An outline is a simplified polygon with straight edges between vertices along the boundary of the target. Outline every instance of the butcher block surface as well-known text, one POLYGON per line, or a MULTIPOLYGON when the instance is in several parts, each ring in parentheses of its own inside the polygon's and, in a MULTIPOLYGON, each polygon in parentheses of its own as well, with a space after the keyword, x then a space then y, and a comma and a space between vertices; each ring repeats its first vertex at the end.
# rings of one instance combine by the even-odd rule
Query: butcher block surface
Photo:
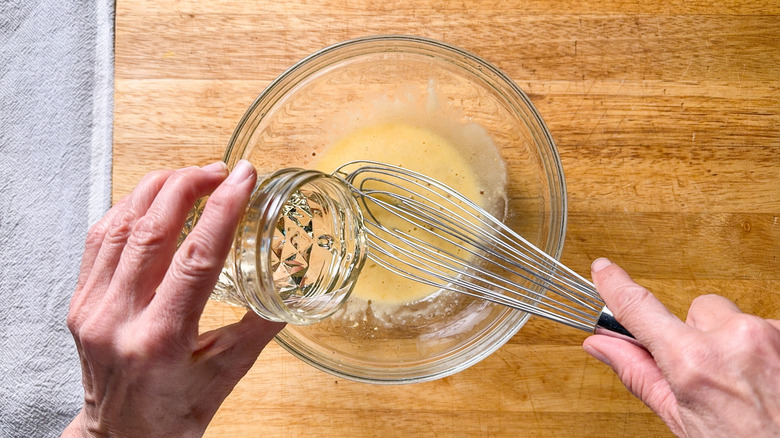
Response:
MULTIPOLYGON (((780 3, 764 0, 684 1, 680 0, 380 1, 119 0, 116 7, 115 108, 113 171, 114 202, 131 191, 145 173, 156 169, 208 164, 221 158, 231 133, 247 107, 276 76, 308 54, 339 41, 367 35, 402 34, 431 37, 473 52, 500 68, 526 92, 546 122, 559 149, 568 187, 568 226, 562 261, 587 277, 591 260, 604 255, 625 268, 637 281, 651 290, 682 320, 694 296, 706 293, 724 294, 747 312, 780 319, 780 3)), ((584 353, 580 347, 587 334, 534 317, 517 335, 491 356, 463 372, 432 382, 397 386, 376 386, 337 378, 306 365, 272 342, 218 411, 205 435, 211 437, 489 436, 494 437, 671 437, 663 422, 625 389, 612 370, 584 353)), ((241 310, 210 302, 201 321, 204 331, 238 320, 241 310)))

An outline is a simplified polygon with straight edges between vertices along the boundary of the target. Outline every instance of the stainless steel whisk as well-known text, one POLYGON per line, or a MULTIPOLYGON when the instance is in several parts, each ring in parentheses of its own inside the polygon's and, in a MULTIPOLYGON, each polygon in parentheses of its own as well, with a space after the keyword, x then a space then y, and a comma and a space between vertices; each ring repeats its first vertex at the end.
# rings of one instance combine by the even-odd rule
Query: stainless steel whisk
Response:
POLYGON ((633 336, 617 322, 590 282, 535 246, 478 205, 453 189, 428 176, 396 166, 370 161, 353 161, 342 166, 334 173, 350 184, 363 212, 369 243, 368 258, 400 276, 441 289, 465 294, 520 310, 588 332, 602 333, 634 340, 633 336))

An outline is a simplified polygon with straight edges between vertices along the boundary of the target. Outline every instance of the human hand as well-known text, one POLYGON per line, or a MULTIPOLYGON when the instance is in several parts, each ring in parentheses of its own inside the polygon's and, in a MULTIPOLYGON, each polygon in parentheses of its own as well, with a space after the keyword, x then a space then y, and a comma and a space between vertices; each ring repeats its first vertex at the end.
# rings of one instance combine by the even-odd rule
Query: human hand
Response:
POLYGON ((200 436, 225 398, 253 364, 263 348, 284 325, 263 320, 249 311, 240 322, 198 335, 199 319, 228 254, 236 227, 256 181, 256 174, 250 163, 241 161, 229 176, 225 164, 217 163, 203 167, 149 173, 132 192, 115 206, 89 231, 76 290, 72 298, 67 323, 75 339, 81 361, 85 394, 85 406, 66 430, 64 436, 168 437, 175 436, 200 436), (196 226, 177 251, 177 242, 186 217, 196 200, 212 193, 196 226))
POLYGON ((646 289, 636 284, 621 268, 605 259, 597 259, 592 266, 592 276, 597 289, 614 315, 647 349, 614 337, 593 334, 582 344, 586 352, 612 367, 626 387, 659 415, 676 435, 682 437, 780 437, 780 321, 764 319, 741 312, 731 301, 716 295, 705 295, 694 299, 684 323, 674 316, 646 289))

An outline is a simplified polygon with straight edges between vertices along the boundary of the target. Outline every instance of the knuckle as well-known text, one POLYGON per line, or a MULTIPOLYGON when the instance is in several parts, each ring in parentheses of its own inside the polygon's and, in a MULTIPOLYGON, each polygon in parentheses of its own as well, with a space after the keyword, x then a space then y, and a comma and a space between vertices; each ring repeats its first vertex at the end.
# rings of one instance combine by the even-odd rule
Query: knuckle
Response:
POLYGON ((621 310, 621 314, 640 312, 643 307, 643 303, 652 297, 651 293, 645 288, 639 285, 631 283, 619 286, 616 291, 615 295, 616 307, 621 310))
POLYGON ((119 211, 113 219, 110 226, 105 234, 105 240, 110 244, 123 244, 128 238, 132 230, 134 224, 137 218, 136 212, 131 208, 126 208, 119 211))
POLYGON ((742 341, 751 341, 751 343, 760 338, 764 335, 768 327, 768 325, 761 319, 748 314, 741 314, 733 317, 726 323, 730 332, 734 333, 736 337, 741 338, 742 341))
POLYGON ((89 318, 74 328, 74 335, 85 350, 98 354, 102 354, 113 349, 113 331, 103 318, 89 318))
POLYGON ((86 237, 86 247, 96 246, 100 246, 109 228, 104 220, 100 220, 89 228, 86 237))
POLYGON ((131 233, 128 238, 128 243, 138 248, 142 251, 152 251, 161 246, 167 241, 167 237, 161 219, 150 213, 138 219, 133 225, 131 233))
POLYGON ((146 210, 158 194, 161 189, 165 184, 171 173, 170 171, 156 171, 147 173, 127 198, 127 204, 134 206, 142 210, 146 210))
POLYGON ((74 337, 78 334, 80 326, 81 319, 78 315, 74 310, 70 310, 66 318, 66 325, 68 329, 74 337))
POLYGON ((158 337, 155 331, 151 330, 135 330, 134 332, 122 337, 122 342, 119 343, 116 355, 117 360, 121 362, 126 368, 132 368, 139 364, 144 364, 161 356, 165 351, 166 343, 164 339, 158 337))
POLYGON ((172 172, 168 170, 155 170, 148 173, 144 176, 138 186, 161 186, 168 179, 172 172))
POLYGON ((167 184, 178 185, 189 185, 191 178, 191 176, 188 168, 184 168, 186 169, 181 169, 170 174, 166 182, 167 184))
POLYGON ((193 203, 197 197, 197 193, 195 185, 195 180, 189 169, 183 169, 185 170, 178 171, 170 175, 165 185, 170 185, 172 189, 184 199, 188 200, 189 203, 193 203))
POLYGON ((773 340, 778 337, 778 333, 776 329, 766 321, 758 317, 747 314, 741 314, 732 318, 724 324, 724 329, 729 335, 731 340, 728 350, 735 359, 740 358, 751 358, 758 354, 767 346, 774 344, 773 340))
POLYGON ((222 265, 214 256, 206 239, 199 234, 193 233, 188 238, 177 253, 177 258, 171 269, 177 280, 182 280, 186 282, 196 282, 211 278, 222 265))

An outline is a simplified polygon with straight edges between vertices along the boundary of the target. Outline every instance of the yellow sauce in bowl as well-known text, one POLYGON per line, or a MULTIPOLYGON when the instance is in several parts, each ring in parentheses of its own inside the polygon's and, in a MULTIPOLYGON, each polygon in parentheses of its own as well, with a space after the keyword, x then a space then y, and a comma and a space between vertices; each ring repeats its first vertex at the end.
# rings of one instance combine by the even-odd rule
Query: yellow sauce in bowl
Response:
MULTIPOLYGON (((463 152, 464 147, 428 128, 405 122, 384 122, 358 128, 348 133, 324 152, 314 166, 317 170, 331 172, 346 162, 357 160, 371 160, 399 166, 425 174, 455 189, 484 208, 490 209, 495 194, 503 190, 503 178, 489 178, 483 173, 488 169, 477 169, 463 152)), ((352 295, 354 299, 371 304, 375 310, 382 309, 386 312, 404 305, 427 299, 439 292, 436 288, 401 277, 368 259, 361 273, 352 295)), ((427 241, 426 234, 412 228, 403 230, 427 241)), ((460 248, 446 248, 447 251, 460 252, 460 248)), ((489 154, 490 150, 482 152, 489 154)))

